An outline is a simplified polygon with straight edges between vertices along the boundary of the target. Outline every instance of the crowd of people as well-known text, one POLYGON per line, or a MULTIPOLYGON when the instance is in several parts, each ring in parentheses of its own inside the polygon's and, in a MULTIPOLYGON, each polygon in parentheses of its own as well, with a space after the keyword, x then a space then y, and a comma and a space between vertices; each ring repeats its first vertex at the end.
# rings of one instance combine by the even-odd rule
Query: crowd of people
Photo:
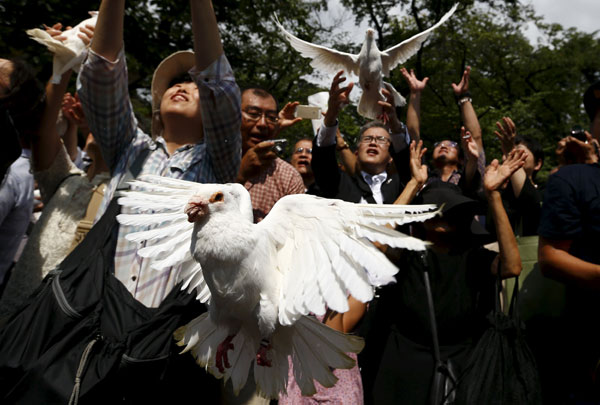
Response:
MULTIPOLYGON (((384 101, 378 101, 386 122, 371 121, 360 128, 357 145, 349 145, 340 131, 338 117, 354 88, 341 71, 332 79, 326 111, 315 134, 308 134, 293 145, 288 162, 271 141, 285 136, 285 130, 302 120, 294 114, 298 101, 280 104, 270 92, 257 86, 240 90, 224 51, 210 0, 191 0, 194 51, 180 51, 168 56, 157 66, 152 79, 152 126, 150 135, 140 129, 130 101, 123 36, 124 0, 102 0, 96 26, 83 27, 80 37, 90 48, 78 76, 75 95, 67 92, 72 74, 66 71, 59 82, 42 86, 25 62, 0 58, 0 116, 3 139, 0 197, 0 395, 5 403, 78 403, 124 403, 194 401, 230 404, 267 404, 250 377, 241 393, 234 393, 230 384, 219 384, 193 363, 191 356, 178 356, 172 337, 174 330, 206 308, 179 290, 179 268, 151 269, 151 263, 136 253, 145 245, 129 241, 125 235, 142 229, 118 224, 116 198, 132 179, 148 173, 203 183, 241 183, 250 193, 255 223, 265 218, 277 201, 286 195, 304 193, 361 204, 435 204, 443 208, 440 216, 402 230, 431 243, 425 253, 377 246, 399 269, 395 283, 378 289, 375 300, 366 304, 349 295, 347 313, 328 312, 317 320, 339 331, 361 335, 366 341, 353 369, 334 370, 339 382, 329 388, 318 385, 316 395, 303 398, 290 361, 287 389, 277 401, 282 404, 373 404, 476 403, 464 387, 477 384, 467 377, 478 367, 475 349, 500 312, 509 313, 516 334, 524 333, 525 340, 511 339, 512 345, 526 345, 533 358, 511 358, 503 390, 526 393, 510 403, 600 403, 598 376, 600 359, 600 250, 595 249, 600 236, 600 81, 589 87, 582 100, 590 120, 590 131, 576 130, 557 143, 558 164, 543 188, 535 177, 545 162, 542 148, 537 140, 520 134, 511 117, 500 117, 495 129, 480 126, 469 89, 470 67, 466 68, 459 83, 447 83, 455 97, 463 127, 426 151, 421 136, 419 103, 428 81, 401 69, 410 91, 403 124, 392 95, 383 88, 384 101), (503 155, 488 161, 482 132, 495 131, 503 155), (45 355, 48 342, 65 341, 71 348, 45 355), (103 341, 103 359, 87 359, 96 342, 103 341), (81 319, 89 323, 89 338, 70 336, 81 330, 81 319), (59 304, 47 305, 47 291, 52 291, 59 304), (109 351, 127 350, 115 363, 109 351), (85 378, 92 368, 98 381, 92 385, 85 378), (509 286, 522 285, 519 301, 509 286), (62 310, 67 316, 59 323, 54 316, 62 310), (524 376, 525 361, 534 372, 524 376)), ((62 39, 63 27, 59 23, 46 29, 57 41, 62 39)), ((504 398, 493 398, 495 403, 508 403, 504 398)), ((493 373, 483 366, 479 374, 493 373)))

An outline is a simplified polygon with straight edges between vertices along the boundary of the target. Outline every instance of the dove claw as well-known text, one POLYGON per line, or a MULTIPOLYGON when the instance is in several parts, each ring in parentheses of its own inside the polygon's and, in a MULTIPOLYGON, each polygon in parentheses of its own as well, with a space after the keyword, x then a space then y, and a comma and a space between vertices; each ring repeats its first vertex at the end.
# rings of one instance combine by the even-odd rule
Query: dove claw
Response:
POLYGON ((261 366, 270 367, 272 366, 272 362, 267 358, 267 351, 272 347, 270 343, 268 341, 264 340, 262 340, 260 346, 258 352, 257 350, 256 359, 257 365, 261 366))
POLYGON ((220 343, 217 349, 216 358, 216 366, 220 373, 224 375, 224 369, 231 367, 228 359, 227 350, 234 350, 234 346, 231 342, 235 335, 229 335, 224 341, 220 343))

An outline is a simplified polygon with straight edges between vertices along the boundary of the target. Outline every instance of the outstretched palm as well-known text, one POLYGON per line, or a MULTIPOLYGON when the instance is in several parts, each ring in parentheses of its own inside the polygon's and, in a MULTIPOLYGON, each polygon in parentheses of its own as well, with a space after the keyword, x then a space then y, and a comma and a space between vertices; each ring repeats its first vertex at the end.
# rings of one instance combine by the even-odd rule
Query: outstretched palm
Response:
POLYGON ((500 165, 497 159, 494 159, 486 169, 483 181, 486 193, 489 193, 500 189, 500 188, 510 177, 515 171, 522 167, 528 154, 524 150, 516 149, 510 152, 506 160, 500 165))

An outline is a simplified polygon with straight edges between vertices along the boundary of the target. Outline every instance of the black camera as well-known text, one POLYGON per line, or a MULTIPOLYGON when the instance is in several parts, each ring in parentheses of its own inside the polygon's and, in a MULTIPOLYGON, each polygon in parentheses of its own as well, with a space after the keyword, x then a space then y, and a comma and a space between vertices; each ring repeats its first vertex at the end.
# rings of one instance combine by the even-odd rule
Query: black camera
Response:
POLYGON ((579 140, 583 142, 587 142, 587 137, 585 133, 585 130, 580 125, 576 125, 571 128, 570 135, 579 140))

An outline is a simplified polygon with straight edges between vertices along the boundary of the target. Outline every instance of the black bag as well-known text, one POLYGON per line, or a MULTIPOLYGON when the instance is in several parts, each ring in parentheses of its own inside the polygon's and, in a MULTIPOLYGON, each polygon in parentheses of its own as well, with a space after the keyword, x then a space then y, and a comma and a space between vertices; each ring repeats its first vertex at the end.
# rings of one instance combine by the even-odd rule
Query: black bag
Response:
MULTIPOLYGON (((148 308, 136 300, 119 280, 114 277, 114 255, 118 230, 116 217, 120 209, 114 197, 104 215, 83 240, 43 282, 20 311, 11 317, 0 333, 0 404, 115 404, 182 403, 186 401, 217 403, 220 391, 218 382, 196 365, 191 355, 179 355, 172 334, 176 329, 207 310, 193 295, 181 290, 176 285, 158 308, 148 308)), ((149 153, 147 149, 140 153, 119 185, 119 189, 128 188, 127 181, 136 177, 149 153)))
POLYGON ((430 405, 442 405, 453 404, 455 400, 457 384, 456 374, 451 359, 443 360, 441 358, 437 329, 433 299, 427 268, 428 264, 426 258, 426 252, 420 256, 424 263, 424 282, 426 290, 429 315, 430 325, 432 333, 433 353, 435 364, 432 383, 430 390, 430 405))
POLYGON ((501 311, 499 295, 501 281, 499 276, 496 285, 496 300, 495 309, 488 315, 489 327, 483 334, 474 348, 465 371, 461 377, 457 397, 457 403, 466 404, 540 404, 542 401, 539 377, 536 363, 533 355, 525 340, 524 333, 524 326, 519 317, 518 308, 518 279, 515 283, 508 316, 501 311))

